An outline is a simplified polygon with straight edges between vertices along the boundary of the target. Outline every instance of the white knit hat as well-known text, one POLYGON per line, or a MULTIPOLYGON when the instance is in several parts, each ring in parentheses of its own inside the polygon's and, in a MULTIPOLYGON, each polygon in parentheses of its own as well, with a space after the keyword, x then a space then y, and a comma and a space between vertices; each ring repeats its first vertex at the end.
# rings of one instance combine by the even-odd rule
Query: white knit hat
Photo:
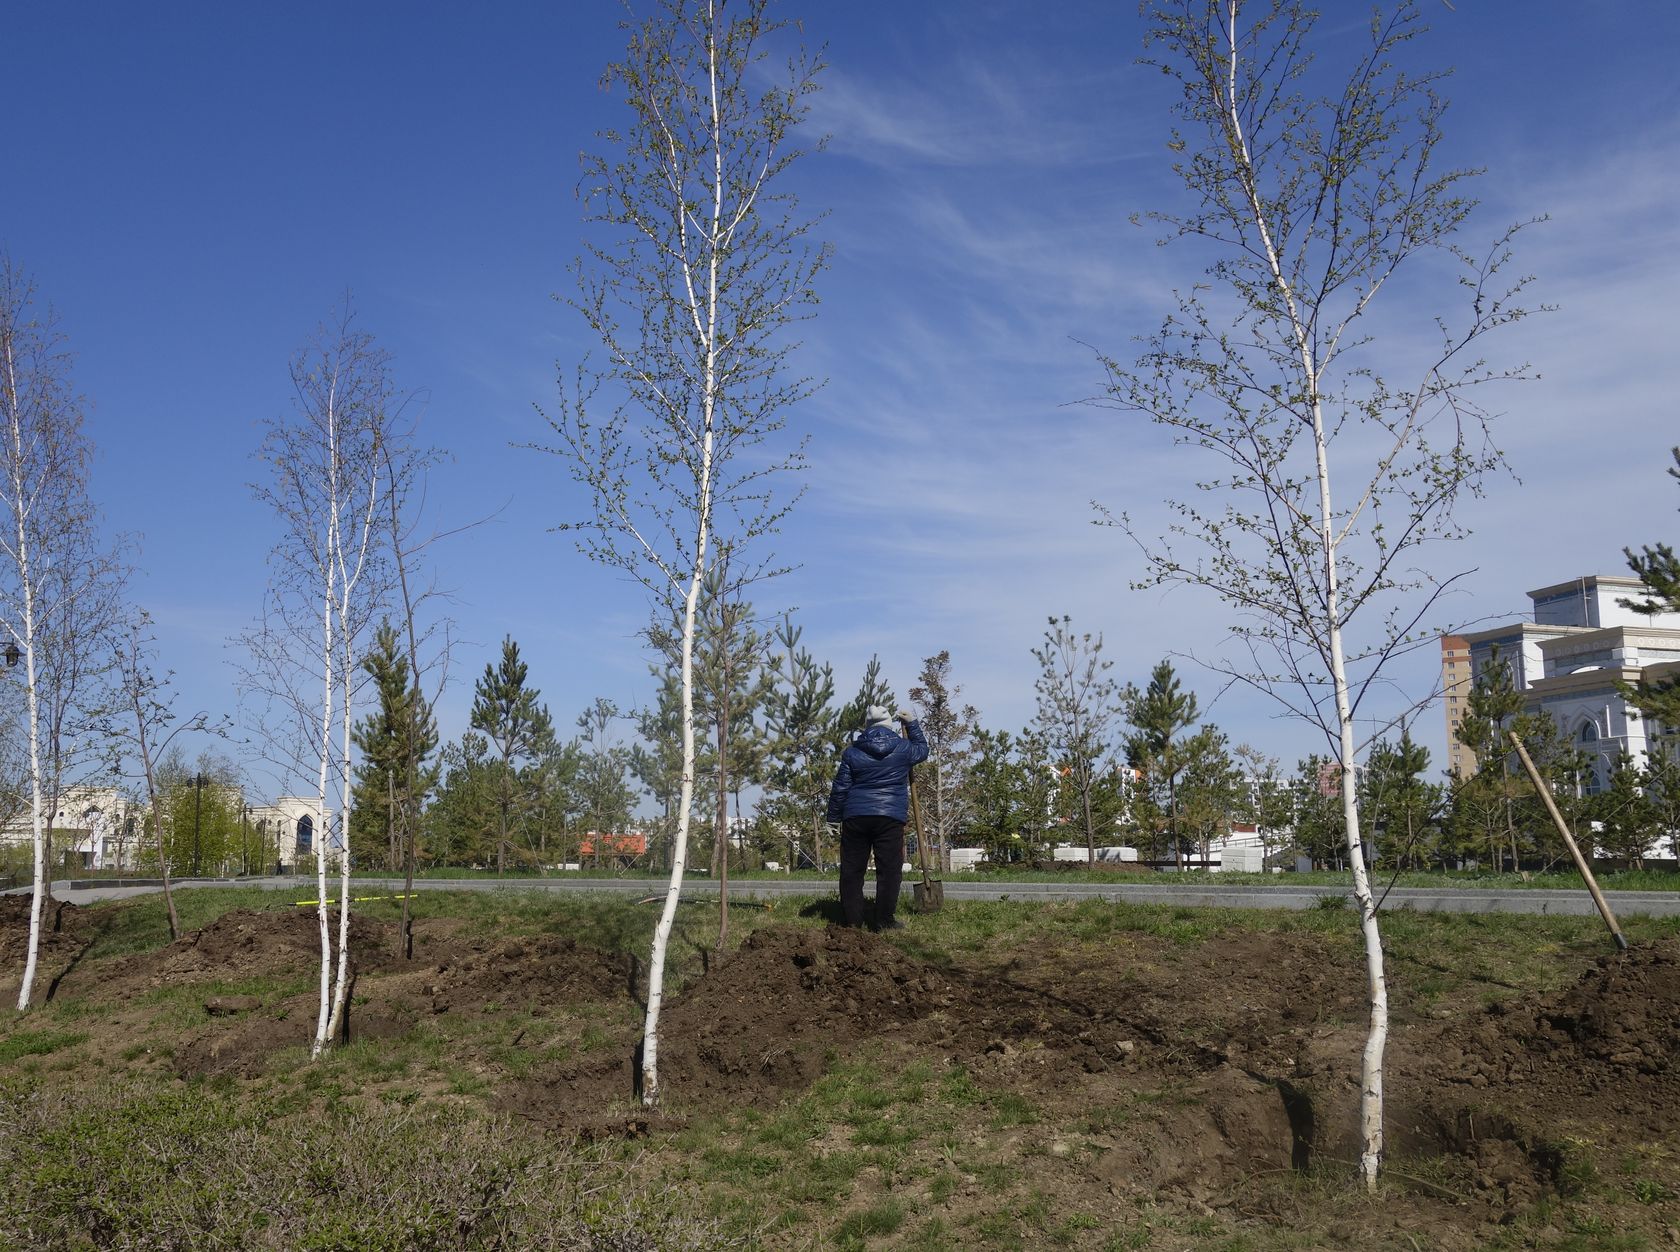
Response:
POLYGON ((873 705, 868 708, 866 716, 866 724, 871 727, 881 724, 891 724, 893 720, 893 715, 886 707, 878 705, 873 705))

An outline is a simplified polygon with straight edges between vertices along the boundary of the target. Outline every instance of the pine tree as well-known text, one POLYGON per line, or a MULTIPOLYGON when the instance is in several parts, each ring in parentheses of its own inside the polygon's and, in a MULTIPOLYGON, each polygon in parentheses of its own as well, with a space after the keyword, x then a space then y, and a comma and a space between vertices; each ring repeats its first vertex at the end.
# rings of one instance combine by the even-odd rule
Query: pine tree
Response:
POLYGON ((458 740, 443 746, 439 766, 443 778, 435 801, 425 813, 426 846, 430 860, 454 864, 481 864, 491 859, 499 829, 499 762, 489 756, 490 744, 484 736, 469 730, 458 740))
MULTIPOLYGON (((1626 606, 1649 616, 1665 613, 1680 613, 1680 559, 1670 544, 1645 545, 1637 554, 1631 549, 1624 549, 1631 571, 1650 589, 1651 595, 1638 600, 1621 602, 1626 606)), ((1659 723, 1669 735, 1680 734, 1680 677, 1655 681, 1641 678, 1635 685, 1623 685, 1624 696, 1647 717, 1659 723)), ((1680 482, 1680 446, 1671 450, 1675 464, 1666 472, 1680 482)))
POLYGON ((1270 858, 1279 849, 1281 833, 1287 831, 1293 821, 1294 797, 1286 781, 1281 774, 1279 760, 1250 745, 1240 743, 1234 755, 1244 763, 1245 791, 1239 810, 1244 819, 1255 824, 1266 857, 1270 858))
POLYGON ((1210 860, 1212 839, 1228 834, 1233 815, 1243 803, 1243 778, 1228 749, 1228 737, 1215 726, 1209 724, 1174 748, 1181 763, 1173 815, 1174 830, 1197 849, 1204 864, 1210 860))
POLYGON ((350 833, 352 854, 357 864, 370 864, 382 859, 393 872, 403 866, 398 816, 417 807, 436 782, 436 771, 427 762, 437 747, 436 724, 427 701, 410 675, 408 659, 397 630, 387 619, 376 631, 372 648, 362 665, 374 682, 379 705, 353 729, 353 741, 361 756, 355 772, 354 802, 350 833), (412 782, 407 776, 412 762, 419 776, 412 782))
MULTIPOLYGON (((1521 835, 1523 829, 1550 829, 1519 822, 1522 800, 1532 796, 1532 786, 1515 757, 1509 738, 1514 734, 1522 739, 1542 772, 1558 762, 1558 726, 1548 715, 1525 712, 1524 694, 1516 688, 1512 666, 1495 645, 1483 666, 1476 672, 1466 699, 1465 713, 1454 733, 1458 741, 1470 749, 1477 761, 1477 773, 1470 779, 1457 781, 1458 788, 1469 793, 1457 808, 1467 816, 1479 817, 1489 858, 1497 869, 1508 854, 1512 871, 1518 868, 1523 851, 1521 835)), ((1537 839, 1530 842, 1530 851, 1538 851, 1541 844, 1537 839)))
MULTIPOLYGON (((768 641, 756 627, 752 607, 730 580, 728 554, 726 550, 707 573, 702 586, 693 661, 694 681, 694 715, 697 722, 709 725, 711 799, 714 806, 712 872, 719 885, 720 914, 719 949, 727 939, 728 897, 729 797, 751 762, 754 718, 772 683, 762 667, 768 641)), ((649 634, 670 665, 679 662, 680 630, 657 626, 649 634)))
POLYGON ((1606 788, 1592 799, 1587 810, 1598 823, 1597 841, 1602 852, 1627 862, 1637 869, 1643 869, 1646 852, 1657 837, 1659 814, 1656 805, 1648 794, 1650 781, 1648 772, 1624 749, 1613 760, 1606 788))
POLYGON ((548 709, 537 702, 541 691, 526 686, 528 667, 520 658, 517 643, 509 636, 504 638, 500 664, 487 666, 477 685, 469 723, 485 735, 498 752, 501 767, 496 778, 498 818, 497 865, 498 876, 504 872, 512 820, 527 791, 519 773, 522 766, 542 757, 552 745, 553 729, 548 709))
POLYGON ((1318 754, 1312 754, 1298 762, 1296 775, 1293 781, 1294 801, 1294 836, 1297 849, 1317 867, 1341 868, 1348 849, 1345 836, 1345 821, 1341 799, 1340 766, 1334 759, 1318 754))
POLYGON ((878 655, 872 655, 867 665, 857 693, 839 712, 836 725, 837 733, 848 741, 867 728, 867 715, 869 708, 876 706, 894 710, 898 700, 881 676, 882 667, 878 655))
POLYGON ((527 804, 532 816, 533 844, 540 865, 548 866, 554 859, 566 860, 564 855, 557 858, 552 855, 554 848, 563 854, 575 846, 576 824, 581 815, 580 785, 583 767, 583 754, 576 740, 561 742, 551 738, 547 751, 528 768, 529 784, 527 804))
POLYGON ((1396 866, 1415 865, 1433 851, 1428 832, 1435 827, 1447 803, 1446 789, 1425 780, 1431 757, 1428 748, 1413 741, 1404 726, 1398 742, 1378 741, 1368 754, 1366 768, 1359 782, 1363 793, 1362 812, 1368 813, 1374 838, 1370 841, 1380 855, 1388 855, 1396 866))
POLYGON ((650 854, 658 847, 663 855, 676 828, 676 807, 680 800, 683 766, 682 753, 680 677, 673 671, 661 668, 657 673, 660 680, 656 701, 653 706, 637 710, 633 715, 641 742, 631 748, 629 766, 631 774, 661 808, 658 836, 650 845, 650 854))
POLYGON ((802 630, 785 619, 775 635, 771 669, 773 684, 766 698, 765 714, 770 743, 766 783, 767 807, 788 841, 790 871, 806 858, 818 869, 825 865, 823 842, 826 805, 840 741, 837 710, 833 707, 834 687, 831 665, 818 666, 809 651, 800 645, 802 630))
POLYGON ((1182 870, 1185 849, 1179 820, 1178 782, 1187 760, 1181 735, 1199 722, 1198 699, 1193 693, 1183 692, 1170 661, 1163 659, 1154 667, 1149 684, 1142 694, 1130 689, 1126 694, 1126 717, 1136 732, 1124 741, 1128 763, 1143 773, 1146 786, 1156 792, 1165 787, 1164 804, 1157 793, 1157 802, 1165 817, 1169 849, 1182 870))

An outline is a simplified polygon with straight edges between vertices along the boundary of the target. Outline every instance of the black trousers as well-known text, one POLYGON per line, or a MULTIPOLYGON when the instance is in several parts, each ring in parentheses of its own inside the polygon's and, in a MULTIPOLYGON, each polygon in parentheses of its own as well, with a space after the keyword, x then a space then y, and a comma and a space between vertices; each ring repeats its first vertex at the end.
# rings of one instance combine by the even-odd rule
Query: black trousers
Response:
POLYGON ((876 870, 875 924, 882 927, 894 920, 901 883, 904 851, 905 826, 901 820, 886 816, 861 816, 845 819, 841 831, 839 894, 844 921, 847 926, 858 927, 863 924, 863 883, 868 862, 873 854, 876 870))

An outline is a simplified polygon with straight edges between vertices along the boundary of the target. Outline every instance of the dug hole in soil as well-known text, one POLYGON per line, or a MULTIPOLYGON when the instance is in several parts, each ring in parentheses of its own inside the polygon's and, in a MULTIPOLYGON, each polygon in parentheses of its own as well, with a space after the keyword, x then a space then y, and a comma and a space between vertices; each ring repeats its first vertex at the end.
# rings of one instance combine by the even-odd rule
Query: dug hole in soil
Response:
MULTIPOLYGON (((808 1090, 830 1063, 868 1047, 890 1057, 963 1067, 986 1098, 1016 1092, 1039 1113, 1031 1132, 1048 1141, 1076 1134, 1089 1150, 1053 1164, 1069 1186, 1121 1198, 1164 1195, 1245 1211, 1244 1178, 1358 1158, 1358 1069, 1366 1030, 1362 973, 1318 934, 1231 930, 1202 946, 1141 934, 1123 934, 1101 949, 1033 947, 947 966, 930 963, 869 932, 769 924, 664 1004, 659 1072, 667 1106, 651 1121, 630 1102, 637 1036, 548 1065, 530 1078, 498 1085, 500 1105, 562 1134, 658 1131, 662 1119, 748 1107, 769 1109, 808 1090), (1132 1115, 1110 1130, 1092 1112, 1122 1107, 1132 1115)), ((1573 985, 1545 999, 1468 1007, 1442 1018, 1409 1012, 1398 994, 1386 1061, 1388 1159, 1433 1158, 1453 1185, 1423 1189, 1386 1209, 1391 1224, 1495 1220, 1561 1187, 1559 1139, 1572 1134, 1611 1144, 1671 1140, 1680 1103, 1680 943, 1668 940, 1590 962, 1573 985)), ((466 941, 446 919, 420 923, 414 961, 393 956, 395 926, 356 916, 351 930, 358 979, 351 1037, 392 1036, 437 1013, 586 1015, 592 1005, 639 1003, 634 960, 561 937, 466 941)), ((309 978, 320 953, 314 913, 236 911, 158 951, 72 968, 92 929, 84 911, 68 907, 42 954, 39 987, 114 1005, 113 1021, 136 1029, 138 1002, 153 989, 256 977, 309 978)), ((263 1074, 278 1050, 306 1043, 315 1021, 313 991, 211 1013, 174 1056, 181 1076, 263 1074)), ((20 968, 28 911, 11 899, 0 904, 0 960, 20 968)))

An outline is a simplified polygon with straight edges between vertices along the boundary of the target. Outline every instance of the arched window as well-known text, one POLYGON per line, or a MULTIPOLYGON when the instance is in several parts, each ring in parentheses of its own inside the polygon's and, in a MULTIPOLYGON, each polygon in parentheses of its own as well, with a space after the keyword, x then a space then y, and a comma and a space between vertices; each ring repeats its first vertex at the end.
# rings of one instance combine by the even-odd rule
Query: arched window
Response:
POLYGON ((296 845, 299 855, 307 853, 311 850, 313 838, 313 823, 311 817, 306 814, 298 818, 296 825, 296 845))
POLYGON ((1587 767, 1582 781, 1584 794, 1596 794, 1604 790, 1604 759, 1598 748, 1600 737, 1596 724, 1589 718, 1579 726, 1576 737, 1578 749, 1587 757, 1587 767))

